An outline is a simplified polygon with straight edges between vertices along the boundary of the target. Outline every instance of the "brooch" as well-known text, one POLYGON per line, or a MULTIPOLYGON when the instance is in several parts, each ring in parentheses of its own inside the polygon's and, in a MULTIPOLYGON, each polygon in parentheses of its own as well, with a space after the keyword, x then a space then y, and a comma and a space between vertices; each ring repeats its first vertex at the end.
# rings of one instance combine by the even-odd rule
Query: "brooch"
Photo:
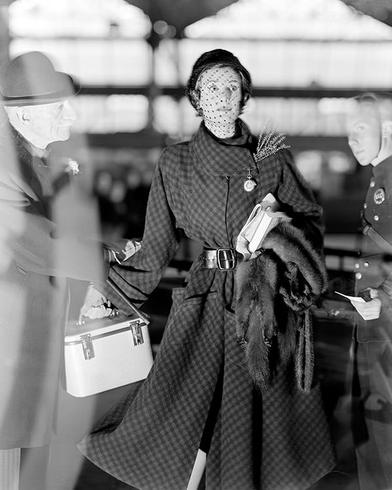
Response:
POLYGON ((277 131, 266 126, 265 131, 260 133, 256 149, 256 151, 253 156, 255 161, 258 162, 274 154, 283 149, 288 149, 291 147, 284 142, 286 137, 282 134, 277 131))

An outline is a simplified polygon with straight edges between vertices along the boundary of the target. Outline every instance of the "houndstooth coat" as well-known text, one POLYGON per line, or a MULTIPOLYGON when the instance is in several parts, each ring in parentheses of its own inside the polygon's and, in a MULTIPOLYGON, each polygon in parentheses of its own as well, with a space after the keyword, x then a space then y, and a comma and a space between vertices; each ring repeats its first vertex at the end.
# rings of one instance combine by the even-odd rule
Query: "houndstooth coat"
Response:
MULTIPOLYGON (((234 309, 234 271, 202 270, 198 258, 192 266, 186 287, 173 290, 173 303, 159 352, 149 376, 139 389, 133 386, 127 398, 102 420, 94 432, 80 443, 79 448, 93 462, 120 480, 144 490, 178 490, 186 488, 213 399, 218 399, 219 409, 215 417, 206 470, 206 486, 208 490, 304 490, 332 469, 333 463, 329 434, 317 385, 309 394, 298 393, 291 370, 278 372, 271 390, 262 395, 252 385, 245 363, 243 351, 236 341, 234 309)), ((174 254, 182 234, 199 241, 210 248, 234 247, 236 237, 256 203, 269 191, 274 194, 317 245, 321 244, 320 211, 305 183, 294 167, 287 151, 282 151, 255 164, 249 148, 251 137, 245 124, 240 121, 241 137, 218 141, 202 124, 192 141, 170 146, 164 150, 156 170, 150 193, 142 249, 123 266, 112 266, 109 275, 137 306, 142 304, 157 285, 163 271, 174 254), (249 170, 257 183, 255 190, 246 193, 243 187, 249 170)), ((107 294, 114 303, 126 310, 120 299, 107 289, 107 294)))

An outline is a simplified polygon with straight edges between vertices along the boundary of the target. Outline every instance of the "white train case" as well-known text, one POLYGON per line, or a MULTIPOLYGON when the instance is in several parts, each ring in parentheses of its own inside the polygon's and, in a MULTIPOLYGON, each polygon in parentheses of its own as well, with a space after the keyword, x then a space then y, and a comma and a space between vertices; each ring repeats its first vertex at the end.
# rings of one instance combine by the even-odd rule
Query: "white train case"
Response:
POLYGON ((121 386, 145 379, 149 372, 153 363, 152 353, 148 329, 148 322, 144 316, 136 313, 130 317, 120 316, 96 320, 91 320, 81 325, 75 322, 69 324, 66 331, 64 351, 65 359, 65 375, 67 392, 76 397, 84 397, 112 389, 121 386))

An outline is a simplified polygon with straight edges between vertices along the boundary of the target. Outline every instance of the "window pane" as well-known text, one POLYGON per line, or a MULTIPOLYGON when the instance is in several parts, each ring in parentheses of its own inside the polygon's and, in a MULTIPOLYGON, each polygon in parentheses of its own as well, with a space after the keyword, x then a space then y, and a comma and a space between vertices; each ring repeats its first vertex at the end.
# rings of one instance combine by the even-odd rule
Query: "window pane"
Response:
POLYGON ((74 127, 76 131, 83 132, 101 133, 124 132, 134 132, 139 131, 146 126, 148 118, 148 101, 146 97, 139 95, 135 96, 113 95, 108 97, 94 96, 77 96, 74 101, 78 115, 78 117, 74 127))
POLYGON ((149 60, 151 56, 150 48, 144 40, 123 40, 119 39, 85 40, 81 39, 69 40, 55 39, 51 40, 47 39, 42 40, 34 39, 14 39, 10 45, 11 57, 32 50, 40 50, 49 55, 58 69, 74 74, 82 84, 91 84, 95 85, 116 84, 142 85, 148 83, 150 79, 150 65, 149 60))

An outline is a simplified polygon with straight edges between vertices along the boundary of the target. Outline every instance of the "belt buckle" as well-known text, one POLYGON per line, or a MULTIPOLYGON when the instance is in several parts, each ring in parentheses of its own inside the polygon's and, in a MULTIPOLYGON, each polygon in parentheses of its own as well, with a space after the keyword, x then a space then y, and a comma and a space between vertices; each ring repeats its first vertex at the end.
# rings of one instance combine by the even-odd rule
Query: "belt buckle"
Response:
POLYGON ((236 255, 233 249, 227 249, 221 248, 216 250, 217 263, 218 269, 223 270, 231 270, 235 268, 236 267, 237 259, 236 255))

